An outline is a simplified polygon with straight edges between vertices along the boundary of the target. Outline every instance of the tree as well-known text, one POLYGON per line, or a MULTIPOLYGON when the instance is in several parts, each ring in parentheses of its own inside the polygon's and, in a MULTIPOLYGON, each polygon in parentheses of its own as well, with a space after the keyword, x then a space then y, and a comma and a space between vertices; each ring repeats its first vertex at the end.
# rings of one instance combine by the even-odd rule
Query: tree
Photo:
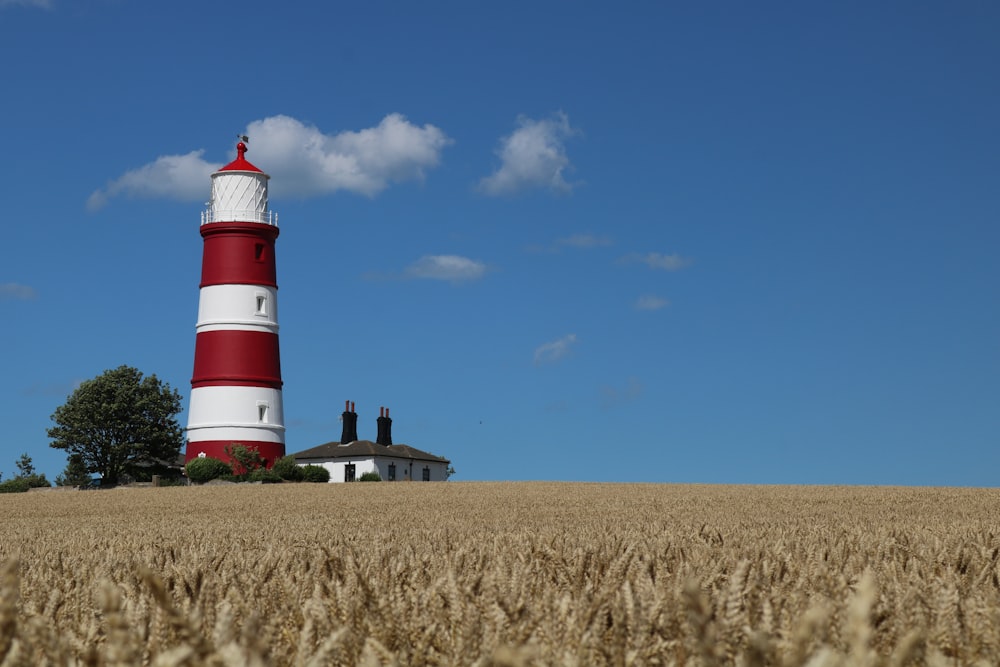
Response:
POLYGON ((18 477, 30 477, 36 474, 31 457, 27 453, 23 453, 19 459, 14 463, 18 469, 18 477))
POLYGON ((66 468, 55 480, 56 486, 83 486, 91 483, 92 477, 81 455, 74 453, 69 456, 66 468))
POLYGON ((50 485, 44 474, 37 474, 30 456, 25 452, 15 463, 19 473, 9 482, 18 482, 30 488, 34 488, 49 487, 50 485))
POLYGON ((181 395, 154 375, 144 376, 137 369, 123 365, 82 383, 50 417, 57 425, 47 430, 51 447, 68 451, 81 457, 87 472, 101 474, 103 484, 117 484, 124 476, 136 474, 141 468, 171 461, 177 457, 183 444, 182 431, 175 417, 181 411, 181 395))

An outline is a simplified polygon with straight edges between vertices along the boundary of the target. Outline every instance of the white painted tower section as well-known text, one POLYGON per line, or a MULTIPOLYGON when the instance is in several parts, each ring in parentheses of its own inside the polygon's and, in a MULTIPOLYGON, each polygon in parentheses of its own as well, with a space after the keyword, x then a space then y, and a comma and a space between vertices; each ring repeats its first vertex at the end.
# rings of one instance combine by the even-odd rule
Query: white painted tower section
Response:
POLYGON ((189 411, 188 434, 189 442, 227 440, 235 442, 258 441, 280 443, 284 442, 283 408, 281 390, 259 387, 235 386, 203 387, 193 390, 189 411))
POLYGON ((263 331, 277 334, 278 330, 277 311, 277 289, 267 286, 238 284, 240 285, 215 285, 202 287, 200 292, 198 321, 196 327, 196 331, 239 330, 263 331))

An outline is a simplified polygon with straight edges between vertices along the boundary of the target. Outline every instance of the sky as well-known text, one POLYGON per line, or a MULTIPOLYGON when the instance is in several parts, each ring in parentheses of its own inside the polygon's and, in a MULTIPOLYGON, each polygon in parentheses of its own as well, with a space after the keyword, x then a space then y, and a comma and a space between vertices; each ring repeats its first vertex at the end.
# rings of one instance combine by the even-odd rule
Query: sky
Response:
POLYGON ((501 480, 987 486, 1000 484, 1000 39, 1000 5, 989 2, 502 2, 138 2, 134 0, 0 0, 0 194, 3 198, 0 471, 9 479, 22 452, 52 479, 65 467, 65 452, 49 448, 50 416, 80 382, 124 363, 161 378, 190 400, 202 243, 198 228, 214 169, 234 159, 237 134, 249 135, 248 159, 270 175, 270 206, 280 217, 276 254, 287 452, 339 440, 344 400, 355 400, 360 438, 375 439, 379 406, 391 408, 394 441, 450 458, 458 480, 501 480))

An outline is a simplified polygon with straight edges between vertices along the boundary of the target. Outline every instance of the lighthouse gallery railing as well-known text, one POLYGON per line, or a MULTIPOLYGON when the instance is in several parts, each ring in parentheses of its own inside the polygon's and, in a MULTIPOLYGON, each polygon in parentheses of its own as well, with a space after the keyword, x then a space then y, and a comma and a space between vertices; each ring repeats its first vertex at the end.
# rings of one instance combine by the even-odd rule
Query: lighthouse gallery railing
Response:
POLYGON ((278 214, 272 211, 217 209, 209 208, 201 212, 201 223, 202 225, 214 222, 253 222, 277 226, 278 224, 278 214))

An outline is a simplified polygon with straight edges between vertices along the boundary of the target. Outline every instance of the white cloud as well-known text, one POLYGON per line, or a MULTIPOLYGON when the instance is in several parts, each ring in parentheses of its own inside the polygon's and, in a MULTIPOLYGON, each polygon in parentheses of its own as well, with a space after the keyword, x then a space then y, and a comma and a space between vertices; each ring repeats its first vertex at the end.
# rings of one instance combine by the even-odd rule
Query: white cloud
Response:
POLYGON ((485 275, 487 268, 484 263, 464 257, 455 255, 427 255, 422 257, 406 269, 406 276, 413 278, 445 280, 457 283, 467 281, 480 279, 485 275))
POLYGON ((21 6, 36 7, 46 9, 51 9, 52 5, 51 0, 0 0, 0 7, 13 6, 21 6))
POLYGON ((272 175, 283 193, 307 196, 346 190, 369 196, 379 193, 391 183, 423 180, 427 170, 439 164, 441 151, 453 141, 434 125, 415 126, 400 114, 389 114, 375 127, 355 132, 347 131, 330 136, 289 116, 276 116, 250 123, 247 130, 253 153, 272 175))
POLYGON ((12 283, 0 283, 0 300, 31 300, 37 297, 37 293, 35 289, 29 286, 11 282, 12 283))
POLYGON ((537 365, 545 363, 553 363, 559 361, 570 353, 577 340, 576 334, 568 334, 560 339, 542 344, 534 351, 534 363, 537 365))
POLYGON ((210 192, 210 174, 222 167, 222 163, 208 163, 201 158, 205 150, 198 150, 182 155, 171 155, 159 157, 153 162, 126 173, 110 183, 102 190, 98 190, 91 194, 87 202, 88 210, 94 211, 103 207, 110 199, 123 194, 134 197, 145 198, 165 198, 186 201, 194 201, 207 198, 210 192))
POLYGON ((667 306, 671 303, 669 300, 653 295, 646 295, 639 297, 635 304, 635 308, 639 310, 650 310, 648 311, 658 310, 667 306))
POLYGON ((511 134, 501 139, 500 145, 496 151, 501 160, 501 167, 491 175, 482 179, 479 184, 479 189, 489 195, 504 195, 531 188, 541 188, 559 192, 569 192, 573 186, 564 179, 564 172, 572 169, 572 165, 565 151, 564 140, 577 132, 569 123, 567 115, 559 111, 552 119, 534 120, 523 116, 518 119, 520 127, 511 134))
MULTIPOLYGON (((250 137, 249 160, 274 177, 272 192, 280 195, 316 196, 344 190, 372 197, 393 183, 424 180, 427 170, 439 165, 442 149, 453 141, 434 125, 415 126, 400 114, 389 114, 376 127, 330 135, 288 116, 278 115, 250 122, 245 133, 250 137)), ((210 193, 209 175, 224 163, 203 160, 204 149, 181 155, 161 156, 151 163, 126 173, 92 194, 88 200, 88 209, 95 210, 106 204, 109 199, 121 195, 150 198, 169 198, 191 201, 204 200, 210 193)))
POLYGON ((652 252, 644 254, 638 253, 633 253, 620 258, 620 263, 643 263, 653 269, 669 271, 676 271, 684 268, 692 264, 693 260, 677 254, 666 255, 660 253, 652 252))

